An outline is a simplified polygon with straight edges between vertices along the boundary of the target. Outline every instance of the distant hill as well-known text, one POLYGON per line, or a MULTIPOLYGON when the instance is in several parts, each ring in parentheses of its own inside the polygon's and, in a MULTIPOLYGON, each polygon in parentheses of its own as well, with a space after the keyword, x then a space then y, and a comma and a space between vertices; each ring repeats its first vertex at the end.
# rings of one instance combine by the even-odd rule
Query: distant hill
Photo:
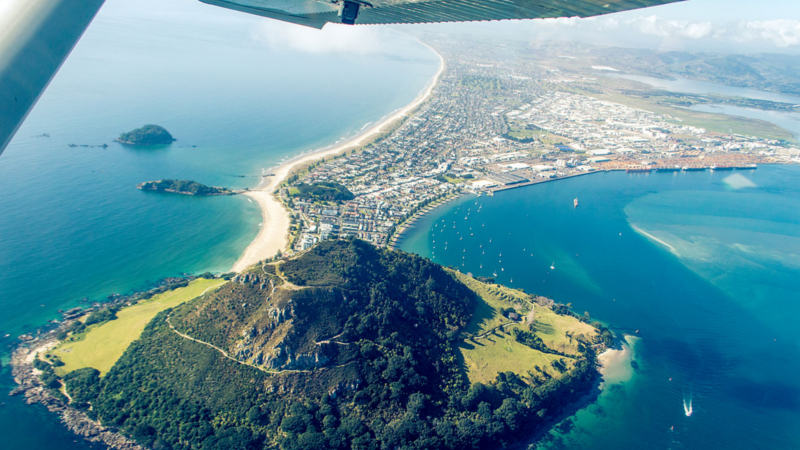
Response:
POLYGON ((411 254, 376 248, 359 240, 327 241, 292 259, 254 266, 214 291, 157 315, 103 378, 93 368, 79 368, 64 377, 71 404, 150 448, 497 448, 529 436, 593 386, 597 376, 593 345, 601 343, 599 330, 575 318, 566 308, 503 286, 484 283, 411 254))
POLYGON ((117 142, 128 145, 143 146, 165 145, 170 144, 176 140, 165 128, 157 125, 146 125, 142 127, 122 134, 116 139, 117 142))
POLYGON ((800 58, 787 54, 752 54, 744 55, 713 53, 701 53, 676 51, 658 52, 647 49, 638 49, 594 46, 584 44, 549 41, 538 43, 532 57, 571 64, 577 67, 585 68, 595 64, 605 66, 611 65, 624 72, 635 73, 663 78, 678 77, 727 85, 795 95, 800 95, 800 58), (565 53, 574 56, 575 60, 567 60, 559 57, 565 53))

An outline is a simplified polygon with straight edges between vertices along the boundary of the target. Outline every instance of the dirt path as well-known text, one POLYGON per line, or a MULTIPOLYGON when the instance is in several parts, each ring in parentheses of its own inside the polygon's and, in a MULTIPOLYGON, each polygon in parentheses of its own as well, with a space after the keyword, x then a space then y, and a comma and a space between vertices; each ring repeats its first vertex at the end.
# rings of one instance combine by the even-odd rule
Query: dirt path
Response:
POLYGON ((227 351, 215 345, 195 338, 180 332, 171 324, 171 317, 168 316, 166 320, 171 330, 179 336, 185 339, 192 341, 210 348, 218 352, 228 359, 239 364, 247 366, 269 374, 294 373, 306 372, 307 373, 312 372, 312 370, 289 369, 277 370, 270 370, 245 361, 239 360, 229 355, 227 351))
POLYGON ((486 337, 491 334, 495 331, 499 329, 501 329, 509 325, 513 325, 519 322, 510 321, 512 322, 507 322, 497 326, 480 334, 481 335, 476 335, 471 338, 476 339, 478 339, 486 337))
POLYGON ((315 343, 316 345, 329 344, 334 343, 332 344, 343 345, 352 345, 355 343, 338 341, 334 340, 338 338, 345 332, 342 332, 328 339, 317 341, 315 343))

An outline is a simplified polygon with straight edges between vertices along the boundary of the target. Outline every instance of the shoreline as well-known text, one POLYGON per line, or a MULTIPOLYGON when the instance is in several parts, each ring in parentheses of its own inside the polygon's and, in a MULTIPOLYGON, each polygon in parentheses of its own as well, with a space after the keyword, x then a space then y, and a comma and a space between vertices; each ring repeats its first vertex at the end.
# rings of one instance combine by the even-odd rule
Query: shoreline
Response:
POLYGON ((601 382, 599 387, 601 391, 610 385, 624 383, 630 380, 634 374, 632 363, 636 361, 636 347, 639 337, 627 334, 623 334, 619 340, 618 346, 608 348, 598 355, 598 371, 601 376, 601 382))
POLYGON ((54 413, 68 430, 77 436, 93 443, 100 443, 110 448, 121 450, 144 450, 141 446, 115 429, 103 425, 90 417, 85 412, 75 408, 68 403, 68 399, 63 392, 60 396, 55 394, 43 384, 39 376, 40 371, 35 368, 34 362, 39 354, 47 351, 60 343, 56 335, 57 331, 69 322, 65 321, 59 327, 52 330, 30 342, 18 346, 12 353, 10 364, 14 381, 17 385, 8 395, 13 396, 20 395, 28 405, 39 404, 45 407, 49 413, 54 413))
POLYGON ((418 221, 431 212, 439 207, 469 194, 462 192, 459 193, 455 193, 438 199, 426 205, 409 217, 398 224, 394 233, 390 236, 386 246, 391 249, 399 249, 398 244, 405 238, 407 233, 415 226, 418 221))
POLYGON ((335 143, 329 146, 303 153, 292 158, 268 172, 272 175, 262 176, 258 186, 242 194, 257 203, 261 211, 261 225, 257 235, 245 249, 230 270, 234 272, 240 272, 252 265, 272 257, 285 250, 289 242, 290 219, 288 210, 276 194, 278 188, 297 169, 330 156, 334 156, 365 144, 376 138, 388 128, 406 118, 430 97, 446 67, 444 57, 431 46, 420 41, 421 44, 431 50, 439 59, 439 66, 434 76, 411 103, 392 112, 352 138, 343 143, 335 143))
MULTIPOLYGON (((626 169, 614 168, 604 168, 602 169, 556 177, 491 188, 477 193, 478 196, 486 195, 493 196, 500 193, 521 188, 529 187, 547 183, 557 182, 579 177, 617 172, 626 172, 626 169)), ((409 218, 398 224, 397 230, 393 233, 387 246, 393 249, 398 248, 397 244, 405 238, 408 233, 412 230, 417 221, 437 207, 456 199, 468 195, 476 195, 476 193, 471 191, 462 191, 461 193, 448 197, 442 201, 438 201, 433 207, 425 207, 423 211, 419 211, 409 218)), ((634 225, 630 225, 635 231, 650 240, 652 240, 663 246, 673 254, 677 255, 677 251, 674 247, 644 231, 634 225)), ((707 167, 702 170, 711 169, 711 167, 707 167)), ((761 165, 770 165, 768 162, 761 165)), ((659 173, 655 171, 647 173, 659 173)), ((693 170, 687 173, 694 173, 693 170)))

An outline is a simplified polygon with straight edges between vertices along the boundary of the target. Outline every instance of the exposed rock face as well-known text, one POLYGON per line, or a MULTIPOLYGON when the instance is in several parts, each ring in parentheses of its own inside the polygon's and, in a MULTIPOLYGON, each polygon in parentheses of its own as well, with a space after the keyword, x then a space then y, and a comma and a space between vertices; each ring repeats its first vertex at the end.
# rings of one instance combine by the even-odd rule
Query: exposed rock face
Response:
POLYGON ((338 308, 345 299, 343 290, 332 287, 300 287, 289 284, 275 274, 275 267, 267 266, 233 276, 229 293, 222 299, 202 307, 203 313, 182 318, 173 318, 175 326, 198 339, 204 340, 204 335, 216 339, 214 344, 224 349, 235 359, 273 371, 305 371, 344 364, 353 358, 350 353, 356 350, 356 346, 340 338, 347 316, 338 308))

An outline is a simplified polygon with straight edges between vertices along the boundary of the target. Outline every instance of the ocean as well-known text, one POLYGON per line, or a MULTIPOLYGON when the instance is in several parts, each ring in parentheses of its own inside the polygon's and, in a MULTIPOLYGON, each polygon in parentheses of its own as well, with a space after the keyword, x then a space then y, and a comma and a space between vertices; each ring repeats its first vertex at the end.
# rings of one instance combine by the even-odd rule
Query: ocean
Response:
MULTIPOLYGON (((368 124, 411 102, 438 70, 439 57, 411 37, 386 29, 335 30, 319 33, 194 2, 158 0, 137 1, 109 0, 0 159, 0 358, 0 392, 14 388, 7 362, 18 337, 60 316, 58 311, 140 289, 170 275, 227 271, 256 234, 261 217, 256 205, 241 197, 196 198, 139 192, 135 187, 140 182, 164 178, 192 179, 207 184, 235 187, 256 186, 262 170, 302 152, 325 146, 359 133, 368 124), (122 132, 150 123, 163 125, 179 140, 167 147, 146 150, 121 146, 112 141, 122 132)), ((26 406, 21 398, 0 398, 0 431, 5 449, 86 448, 90 445, 70 433, 40 406, 26 406)))
POLYGON ((763 166, 754 171, 632 174, 620 172, 600 173, 501 192, 492 197, 465 197, 441 207, 419 221, 402 240, 400 247, 474 275, 493 276, 500 282, 570 304, 580 314, 587 310, 593 318, 608 324, 621 336, 632 336, 633 364, 625 360, 605 386, 598 399, 558 425, 535 447, 541 449, 580 448, 602 449, 683 448, 787 449, 800 447, 800 380, 796 375, 800 369, 800 296, 800 166, 763 166), (579 198, 579 207, 573 208, 573 198, 579 198), (691 405, 692 415, 687 417, 685 408, 691 405))

